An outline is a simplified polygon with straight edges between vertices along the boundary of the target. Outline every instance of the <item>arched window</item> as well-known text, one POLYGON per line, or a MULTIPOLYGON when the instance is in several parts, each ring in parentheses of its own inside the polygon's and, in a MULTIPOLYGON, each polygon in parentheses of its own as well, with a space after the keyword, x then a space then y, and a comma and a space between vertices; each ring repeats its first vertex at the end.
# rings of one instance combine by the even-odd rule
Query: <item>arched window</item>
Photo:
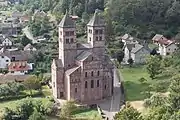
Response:
POLYGON ((97 87, 99 87, 99 80, 97 80, 97 87))
POLYGON ((75 93, 77 93, 77 88, 75 88, 75 93))
POLYGON ((88 84, 86 80, 85 82, 85 88, 89 87, 88 86, 88 84))
POLYGON ((94 88, 94 80, 91 80, 91 88, 94 88))
POLYGON ((92 70, 91 75, 92 77, 94 75, 92 70))
POLYGON ((85 72, 85 77, 87 77, 87 72, 85 72))
POLYGON ((99 70, 97 73, 97 76, 101 75, 100 74, 99 70))

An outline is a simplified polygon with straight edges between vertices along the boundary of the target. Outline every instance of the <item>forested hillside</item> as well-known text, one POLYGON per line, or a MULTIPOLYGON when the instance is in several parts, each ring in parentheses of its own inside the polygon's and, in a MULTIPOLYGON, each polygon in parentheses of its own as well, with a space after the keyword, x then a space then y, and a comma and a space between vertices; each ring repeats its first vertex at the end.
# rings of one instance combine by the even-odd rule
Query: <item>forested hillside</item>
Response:
POLYGON ((24 5, 20 6, 19 5, 16 7, 22 10, 29 10, 29 9, 33 11, 40 8, 41 9, 45 11, 51 11, 57 18, 61 18, 61 16, 66 12, 64 11, 68 10, 70 14, 77 15, 80 17, 88 18, 87 16, 91 14, 96 10, 94 9, 99 9, 105 11, 105 14, 107 21, 110 27, 112 25, 114 26, 111 28, 109 27, 109 32, 113 30, 115 35, 121 35, 125 33, 129 33, 139 38, 143 39, 147 39, 151 38, 154 34, 159 33, 164 35, 168 37, 174 37, 178 34, 180 27, 179 28, 180 23, 179 18, 180 20, 180 1, 178 0, 23 0, 24 5))

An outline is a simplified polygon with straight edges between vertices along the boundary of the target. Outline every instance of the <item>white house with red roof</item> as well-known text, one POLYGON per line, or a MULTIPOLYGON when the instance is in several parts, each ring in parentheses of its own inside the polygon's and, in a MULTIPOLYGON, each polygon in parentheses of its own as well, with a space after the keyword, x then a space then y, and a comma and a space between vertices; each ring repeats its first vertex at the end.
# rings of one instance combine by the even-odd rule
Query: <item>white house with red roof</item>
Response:
POLYGON ((9 74, 18 75, 26 75, 24 74, 28 73, 28 71, 32 69, 31 66, 26 62, 28 61, 19 61, 15 62, 11 62, 8 66, 8 68, 9 74))
POLYGON ((157 34, 153 37, 152 41, 153 39, 153 43, 158 44, 159 47, 159 51, 160 55, 167 56, 165 55, 169 55, 175 52, 178 48, 176 43, 175 40, 168 40, 167 38, 162 35, 158 34, 157 34))

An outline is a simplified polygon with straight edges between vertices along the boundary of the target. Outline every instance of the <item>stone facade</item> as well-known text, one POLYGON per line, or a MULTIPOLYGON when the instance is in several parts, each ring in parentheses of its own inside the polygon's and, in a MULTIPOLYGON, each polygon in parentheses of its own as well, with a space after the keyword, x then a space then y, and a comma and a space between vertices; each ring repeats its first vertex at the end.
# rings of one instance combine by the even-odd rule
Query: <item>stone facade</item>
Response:
POLYGON ((54 59, 51 67, 52 73, 52 84, 53 94, 56 99, 75 100, 81 103, 90 103, 93 101, 101 100, 108 97, 112 96, 113 92, 113 68, 114 70, 113 64, 110 59, 105 52, 105 24, 97 10, 94 15, 90 21, 87 25, 87 43, 85 44, 78 43, 76 39, 76 30, 74 22, 71 17, 67 14, 65 15, 59 25, 59 59, 54 59))

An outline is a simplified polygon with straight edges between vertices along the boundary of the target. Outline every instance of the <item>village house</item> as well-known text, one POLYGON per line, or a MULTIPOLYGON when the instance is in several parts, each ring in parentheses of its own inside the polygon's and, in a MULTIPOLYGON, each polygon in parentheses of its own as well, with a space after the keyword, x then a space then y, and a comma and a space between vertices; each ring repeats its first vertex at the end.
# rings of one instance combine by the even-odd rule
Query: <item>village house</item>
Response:
POLYGON ((75 24, 71 17, 66 13, 59 25, 59 39, 58 37, 59 45, 59 59, 54 59, 51 67, 52 73, 52 86, 53 94, 54 98, 59 99, 70 100, 74 100, 81 103, 91 104, 93 102, 112 96, 113 92, 113 73, 114 69, 113 64, 109 57, 105 54, 105 24, 104 19, 102 19, 97 9, 94 15, 87 25, 87 43, 83 44, 81 43, 77 43, 76 35, 76 31, 75 24))
POLYGON ((8 68, 9 74, 16 75, 23 75, 27 74, 29 70, 32 70, 32 66, 31 68, 30 64, 27 63, 27 61, 15 61, 13 62, 12 62, 8 64, 8 68))
POLYGON ((16 18, 20 18, 24 15, 23 14, 22 12, 14 11, 11 15, 11 17, 16 18))
POLYGON ((8 37, 7 37, 4 35, 0 35, 0 48, 5 47, 8 49, 11 49, 13 45, 13 44, 12 40, 8 37))
POLYGON ((24 51, 34 51, 38 50, 34 47, 29 43, 30 44, 28 44, 24 47, 24 51))
POLYGON ((5 69, 9 66, 8 65, 11 61, 11 59, 7 56, 4 55, 0 53, 0 69, 5 69))
POLYGON ((150 55, 150 50, 144 46, 137 43, 138 44, 131 43, 129 43, 125 45, 124 48, 124 61, 127 65, 128 64, 128 60, 131 59, 133 60, 135 64, 141 64, 145 63, 146 57, 146 56, 150 55))
POLYGON ((0 54, 1 58, 0 56, 0 61, 4 61, 2 62, 1 63, 1 67, 0 68, 7 68, 7 65, 12 62, 17 61, 26 61, 32 57, 30 56, 32 55, 28 54, 29 53, 24 51, 18 50, 9 50, 5 48, 3 48, 0 50, 0 54))
POLYGON ((22 26, 20 24, 6 23, 0 23, 0 34, 2 34, 8 36, 18 36, 16 35, 20 34, 22 26))
POLYGON ((138 42, 135 38, 128 34, 126 34, 121 37, 121 41, 125 44, 132 43, 138 43, 138 42))
POLYGON ((173 53, 178 49, 177 44, 175 41, 176 40, 169 40, 165 37, 163 35, 157 34, 152 38, 153 42, 153 43, 157 44, 159 48, 158 52, 159 54, 164 56, 169 55, 173 53))
POLYGON ((0 0, 0 6, 8 6, 8 1, 6 0, 0 0))
POLYGON ((33 21, 36 17, 41 18, 48 16, 47 15, 44 11, 40 10, 36 10, 34 13, 33 17, 32 15, 32 19, 33 21))

